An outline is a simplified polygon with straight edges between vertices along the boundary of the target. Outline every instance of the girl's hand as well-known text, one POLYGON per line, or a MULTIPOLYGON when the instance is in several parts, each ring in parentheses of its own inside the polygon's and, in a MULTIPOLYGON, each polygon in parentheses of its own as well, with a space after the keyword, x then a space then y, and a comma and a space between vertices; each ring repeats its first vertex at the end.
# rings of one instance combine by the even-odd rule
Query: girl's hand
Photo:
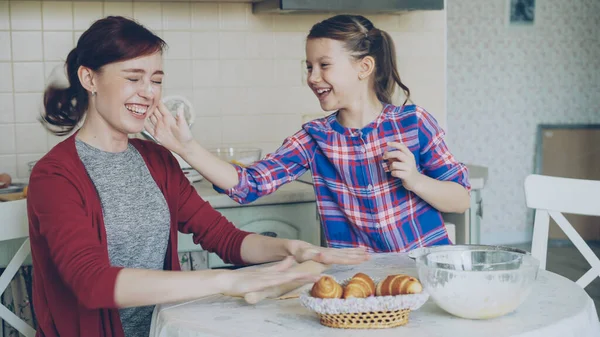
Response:
POLYGON ((318 247, 302 241, 297 241, 298 245, 293 254, 297 262, 300 263, 310 260, 324 264, 344 264, 348 265, 353 264, 359 264, 368 260, 370 256, 365 248, 352 248, 342 249, 318 247))
POLYGON ((299 272, 289 271, 289 268, 294 264, 294 260, 291 256, 274 265, 248 270, 240 269, 225 273, 223 281, 224 289, 224 293, 231 295, 241 295, 251 292, 260 291, 267 288, 295 281, 302 281, 308 283, 317 281, 320 276, 305 272, 299 272))
POLYGON ((423 176, 417 169, 415 159, 413 153, 404 144, 395 142, 390 142, 386 144, 398 150, 396 151, 389 151, 384 154, 383 159, 387 160, 391 175, 402 180, 403 185, 406 190, 414 191, 423 176))
POLYGON ((194 140, 190 129, 185 119, 183 112, 183 106, 180 105, 177 110, 177 115, 175 118, 163 103, 160 101, 157 107, 149 116, 146 120, 145 129, 162 145, 168 149, 179 154, 181 154, 189 144, 194 140))

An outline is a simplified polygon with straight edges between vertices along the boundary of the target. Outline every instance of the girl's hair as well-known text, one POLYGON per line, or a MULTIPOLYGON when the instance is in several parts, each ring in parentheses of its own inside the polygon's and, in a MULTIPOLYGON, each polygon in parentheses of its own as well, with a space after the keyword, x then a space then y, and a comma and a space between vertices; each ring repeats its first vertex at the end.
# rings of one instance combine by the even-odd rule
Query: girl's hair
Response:
POLYGON ((88 92, 81 84, 78 77, 78 70, 81 65, 99 72, 104 65, 162 52, 166 48, 166 44, 163 40, 141 25, 129 19, 118 16, 110 16, 93 22, 90 28, 83 33, 79 39, 76 46, 68 55, 66 61, 66 71, 69 83, 68 88, 61 88, 55 85, 48 86, 44 94, 44 102, 45 112, 42 116, 41 121, 47 129, 57 135, 64 135, 70 133, 81 120, 88 108, 88 92))
POLYGON ((375 27, 372 22, 363 16, 357 15, 338 15, 315 24, 311 29, 308 35, 307 39, 326 38, 337 40, 343 42, 346 48, 356 60, 369 56, 375 58, 375 78, 374 83, 376 94, 379 100, 384 103, 391 103, 396 83, 403 91, 406 98, 403 105, 409 100, 410 92, 409 88, 402 83, 396 65, 396 56, 394 44, 392 39, 388 33, 375 27))

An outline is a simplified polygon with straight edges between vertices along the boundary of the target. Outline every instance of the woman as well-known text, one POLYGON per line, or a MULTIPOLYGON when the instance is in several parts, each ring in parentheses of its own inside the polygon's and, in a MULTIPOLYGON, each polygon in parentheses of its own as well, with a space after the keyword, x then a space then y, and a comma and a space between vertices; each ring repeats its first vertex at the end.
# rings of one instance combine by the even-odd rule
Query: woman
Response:
POLYGON ((314 281, 315 276, 289 271, 293 256, 298 263, 311 259, 325 263, 360 263, 369 257, 363 250, 333 250, 316 247, 300 241, 269 238, 239 230, 199 197, 183 174, 171 153, 157 144, 127 137, 142 130, 146 118, 159 104, 162 91, 162 54, 165 42, 137 23, 121 17, 110 17, 96 21, 80 38, 76 47, 69 53, 66 63, 70 87, 61 89, 49 87, 44 96, 45 112, 43 122, 57 134, 68 134, 85 118, 81 127, 70 137, 56 146, 36 164, 31 176, 28 209, 34 274, 33 301, 39 327, 38 336, 147 336, 154 304, 188 300, 216 293, 244 293, 295 280, 314 281), (275 266, 254 271, 233 271, 217 270, 181 272, 177 254, 177 230, 194 235, 194 241, 208 251, 215 252, 225 261, 237 264, 260 263, 286 259, 275 266))

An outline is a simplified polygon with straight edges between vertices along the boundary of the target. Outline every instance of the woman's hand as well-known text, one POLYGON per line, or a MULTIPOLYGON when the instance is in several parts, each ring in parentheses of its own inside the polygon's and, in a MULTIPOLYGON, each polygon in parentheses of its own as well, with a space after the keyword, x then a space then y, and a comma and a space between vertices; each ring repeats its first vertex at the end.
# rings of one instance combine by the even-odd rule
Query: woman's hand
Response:
POLYGON ((311 260, 317 262, 325 264, 359 264, 368 260, 370 256, 365 248, 347 248, 343 249, 319 247, 302 241, 294 241, 296 247, 291 250, 294 257, 298 263, 300 263, 311 260))
POLYGON ((388 161, 388 164, 391 175, 402 180, 403 185, 406 190, 414 191, 423 176, 417 169, 415 159, 413 154, 408 147, 401 143, 393 142, 389 142, 386 144, 398 150, 385 152, 383 158, 383 159, 388 161))
POLYGON ((177 116, 175 117, 172 115, 163 102, 159 102, 157 107, 149 116, 146 120, 145 129, 162 145, 172 151, 181 155, 182 153, 189 144, 193 142, 193 137, 190 129, 185 119, 183 111, 183 106, 180 105, 177 110, 177 116))
POLYGON ((230 295, 242 295, 251 292, 259 291, 271 287, 295 281, 302 281, 308 283, 317 281, 320 276, 305 272, 297 272, 288 270, 294 263, 293 257, 289 257, 272 266, 255 268, 248 270, 241 269, 229 272, 223 274, 223 283, 224 289, 223 293, 230 295))

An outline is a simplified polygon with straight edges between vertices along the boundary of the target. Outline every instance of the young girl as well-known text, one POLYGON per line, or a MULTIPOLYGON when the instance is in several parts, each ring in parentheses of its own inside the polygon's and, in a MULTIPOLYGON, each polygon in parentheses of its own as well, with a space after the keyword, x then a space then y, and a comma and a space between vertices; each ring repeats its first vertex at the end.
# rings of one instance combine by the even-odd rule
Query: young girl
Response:
POLYGON ((28 210, 33 266, 33 301, 38 324, 37 336, 135 337, 148 336, 154 304, 188 300, 219 293, 240 294, 295 280, 313 281, 317 276, 288 270, 292 262, 288 259, 277 265, 252 271, 213 270, 181 272, 177 252, 177 231, 193 234, 195 242, 208 251, 215 252, 224 260, 237 264, 277 261, 292 255, 299 263, 310 259, 325 263, 361 263, 369 256, 359 249, 341 250, 316 247, 302 241, 271 238, 239 230, 199 196, 184 175, 172 154, 157 144, 127 137, 143 130, 145 120, 161 99, 163 74, 162 63, 163 40, 133 21, 120 17, 109 17, 97 21, 81 35, 76 47, 67 56, 68 88, 48 87, 44 97, 46 126, 58 133, 69 133, 83 120, 83 125, 71 136, 56 146, 36 164, 31 174, 28 210))
POLYGON ((163 145, 179 154, 222 192, 240 203, 248 203, 275 190, 280 186, 296 179, 306 171, 311 170, 320 215, 327 242, 332 247, 365 247, 374 252, 407 251, 417 247, 450 243, 440 212, 464 212, 469 206, 469 185, 466 167, 454 159, 443 140, 444 132, 433 117, 421 107, 414 105, 395 106, 391 104, 395 86, 402 88, 408 101, 409 90, 401 81, 396 68, 396 58, 391 37, 362 16, 338 15, 314 25, 308 35, 306 46, 308 76, 307 83, 317 97, 323 110, 336 112, 326 117, 308 122, 298 132, 285 140, 278 150, 248 167, 241 167, 223 162, 195 142, 182 117, 173 118, 163 107, 156 110, 146 127, 163 145))

